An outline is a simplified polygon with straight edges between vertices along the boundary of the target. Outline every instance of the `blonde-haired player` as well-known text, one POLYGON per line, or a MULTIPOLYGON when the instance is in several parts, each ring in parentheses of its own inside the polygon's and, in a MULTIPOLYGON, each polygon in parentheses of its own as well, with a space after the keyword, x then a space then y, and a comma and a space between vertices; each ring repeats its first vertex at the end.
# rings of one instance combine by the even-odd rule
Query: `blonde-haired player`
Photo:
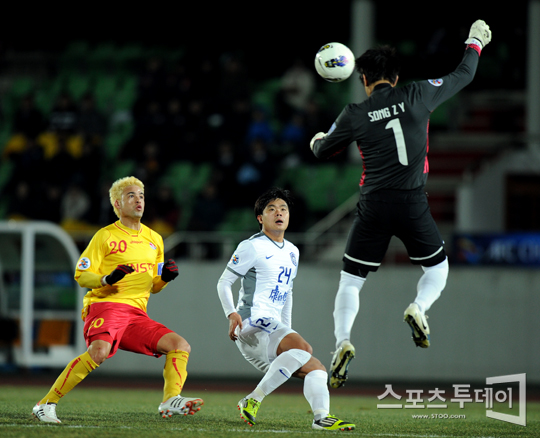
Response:
POLYGON ((204 401, 199 398, 188 398, 179 396, 187 376, 187 364, 191 348, 185 339, 163 325, 149 318, 146 312, 149 295, 162 291, 178 274, 178 268, 171 258, 164 264, 163 240, 161 236, 141 223, 145 207, 144 184, 136 177, 125 177, 114 182, 110 189, 110 201, 119 220, 99 230, 81 256, 76 268, 75 277, 80 286, 90 289, 84 298, 82 316, 84 322, 84 335, 88 350, 69 363, 48 392, 33 408, 34 416, 44 422, 61 423, 56 414, 56 404, 91 372, 120 349, 156 357, 166 355, 164 370, 164 393, 163 400, 158 409, 163 417, 179 414, 193 414, 199 410, 204 401))

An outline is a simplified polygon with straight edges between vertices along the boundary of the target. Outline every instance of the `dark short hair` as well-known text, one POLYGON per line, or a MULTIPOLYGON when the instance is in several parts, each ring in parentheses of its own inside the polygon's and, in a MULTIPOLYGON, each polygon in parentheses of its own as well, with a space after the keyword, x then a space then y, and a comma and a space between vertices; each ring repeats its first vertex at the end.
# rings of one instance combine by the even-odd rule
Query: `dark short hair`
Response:
POLYGON ((262 215, 264 210, 268 204, 272 201, 276 199, 280 199, 284 200, 287 204, 289 208, 293 205, 293 200, 290 190, 284 189, 277 187, 272 187, 264 193, 257 199, 255 203, 254 208, 255 217, 262 215))
POLYGON ((367 50, 366 52, 356 59, 355 64, 356 68, 359 73, 361 79, 363 74, 366 76, 367 84, 371 84, 379 80, 387 80, 394 83, 400 71, 400 63, 395 48, 388 46, 380 46, 367 50))

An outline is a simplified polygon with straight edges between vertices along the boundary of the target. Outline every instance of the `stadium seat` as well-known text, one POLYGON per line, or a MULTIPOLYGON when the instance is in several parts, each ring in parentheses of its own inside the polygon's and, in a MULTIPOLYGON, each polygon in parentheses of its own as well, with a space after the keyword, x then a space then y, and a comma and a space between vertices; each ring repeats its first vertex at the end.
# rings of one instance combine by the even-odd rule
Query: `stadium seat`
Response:
POLYGON ((299 166, 296 170, 296 181, 293 186, 294 190, 299 192, 305 199, 308 209, 313 212, 324 212, 329 211, 337 206, 336 198, 333 195, 336 189, 335 186, 339 179, 337 164, 324 164, 322 165, 305 165, 299 166))
POLYGON ((71 330, 73 325, 73 321, 61 320, 42 320, 39 325, 35 342, 35 347, 49 347, 53 345, 68 345, 70 342, 71 330))
POLYGON ((91 69, 96 70, 109 70, 112 66, 116 66, 116 54, 117 46, 112 42, 104 42, 97 44, 94 48, 89 50, 86 58, 88 64, 91 69))
POLYGON ((0 194, 6 185, 10 180, 13 171, 14 165, 12 161, 6 160, 2 160, 0 166, 0 194))
POLYGON ((175 187, 175 195, 178 203, 188 202, 191 197, 191 186, 193 179, 195 176, 195 165, 187 161, 179 161, 171 164, 162 179, 162 181, 166 182, 175 187))
POLYGON ((114 94, 113 99, 113 106, 116 111, 130 110, 135 102, 137 98, 137 79, 135 75, 127 74, 120 76, 117 80, 117 88, 114 94))
POLYGON ((106 113, 108 113, 112 111, 115 105, 115 97, 117 90, 117 78, 109 74, 101 74, 96 77, 95 82, 93 89, 93 93, 95 98, 98 109, 106 113))
POLYGON ((134 63, 138 62, 144 58, 144 50, 141 45, 135 44, 128 44, 120 47, 116 50, 115 57, 118 63, 119 67, 128 68, 132 67, 134 63))
POLYGON ((348 164, 339 168, 338 176, 335 183, 335 192, 334 194, 337 205, 340 205, 349 199, 353 194, 359 194, 359 185, 362 174, 362 169, 361 165, 348 164))
POLYGON ((125 160, 123 161, 119 161, 114 168, 113 175, 113 179, 115 180, 132 174, 135 169, 136 165, 135 161, 131 160, 125 160))
POLYGON ((27 94, 34 91, 36 86, 36 81, 31 77, 17 77, 11 85, 10 95, 17 100, 21 98, 27 94))
POLYGON ((225 218, 218 228, 219 231, 224 232, 252 232, 254 233, 258 231, 257 225, 252 208, 236 208, 228 211, 225 218))
POLYGON ((105 139, 104 144, 105 147, 104 150, 107 160, 111 162, 117 158, 123 147, 133 134, 134 126, 133 122, 124 121, 124 122, 115 124, 112 128, 105 139))
POLYGON ((277 79, 272 79, 264 81, 255 86, 254 90, 252 94, 252 104, 255 106, 261 106, 268 110, 271 115, 274 111, 275 97, 281 86, 281 79, 279 78, 277 79))
POLYGON ((44 87, 40 87, 36 92, 34 97, 36 106, 41 112, 45 115, 49 114, 54 104, 56 98, 60 90, 56 91, 56 89, 52 87, 52 83, 48 86, 44 87))
POLYGON ((89 75, 83 74, 72 74, 67 80, 66 86, 67 90, 75 101, 77 101, 87 92, 91 90, 91 79, 89 75))

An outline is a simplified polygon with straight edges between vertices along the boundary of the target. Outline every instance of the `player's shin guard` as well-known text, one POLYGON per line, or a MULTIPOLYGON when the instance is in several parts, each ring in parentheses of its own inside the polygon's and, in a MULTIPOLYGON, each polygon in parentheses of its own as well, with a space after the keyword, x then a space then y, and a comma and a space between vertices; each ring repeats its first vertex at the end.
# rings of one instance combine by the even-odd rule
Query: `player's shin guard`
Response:
POLYGON ((330 404, 330 400, 329 391, 327 386, 328 376, 327 372, 320 370, 314 370, 307 374, 304 380, 304 388, 303 386, 304 395, 311 407, 315 420, 325 417, 329 414, 330 404))
POLYGON ((366 279, 361 277, 350 274, 342 270, 340 280, 338 291, 336 295, 333 315, 334 319, 334 332, 336 340, 336 348, 338 348, 340 343, 344 340, 350 338, 353 325, 360 306, 360 302, 359 293, 363 286, 366 279))
POLYGON ((91 372, 98 367, 87 351, 70 362, 57 379, 46 396, 38 404, 56 403, 85 378, 91 372))
POLYGON ((417 286, 417 296, 414 301, 420 308, 422 313, 427 312, 435 301, 440 297, 441 293, 445 287, 449 270, 448 259, 446 259, 442 262, 432 267, 422 267, 424 273, 420 279, 417 286))
POLYGON ((311 358, 311 354, 303 350, 297 349, 292 349, 282 353, 273 361, 265 375, 257 387, 256 391, 248 396, 247 399, 252 397, 262 401, 262 398, 255 393, 258 389, 266 396, 272 392, 280 386, 292 376, 292 374, 308 362, 311 358))
POLYGON ((164 389, 163 402, 167 401, 167 400, 180 394, 187 377, 187 365, 189 357, 189 353, 179 350, 174 350, 167 353, 163 372, 164 382, 164 389))

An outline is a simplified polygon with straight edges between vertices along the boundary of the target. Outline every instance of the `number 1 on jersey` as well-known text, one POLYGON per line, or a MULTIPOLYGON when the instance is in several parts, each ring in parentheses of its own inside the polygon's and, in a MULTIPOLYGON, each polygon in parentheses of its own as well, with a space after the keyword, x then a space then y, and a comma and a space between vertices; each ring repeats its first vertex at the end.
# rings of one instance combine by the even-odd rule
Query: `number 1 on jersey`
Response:
POLYGON ((408 160, 405 140, 401 125, 400 120, 396 118, 390 121, 386 124, 385 129, 392 129, 393 131, 396 142, 399 162, 406 167, 408 164, 408 160))

